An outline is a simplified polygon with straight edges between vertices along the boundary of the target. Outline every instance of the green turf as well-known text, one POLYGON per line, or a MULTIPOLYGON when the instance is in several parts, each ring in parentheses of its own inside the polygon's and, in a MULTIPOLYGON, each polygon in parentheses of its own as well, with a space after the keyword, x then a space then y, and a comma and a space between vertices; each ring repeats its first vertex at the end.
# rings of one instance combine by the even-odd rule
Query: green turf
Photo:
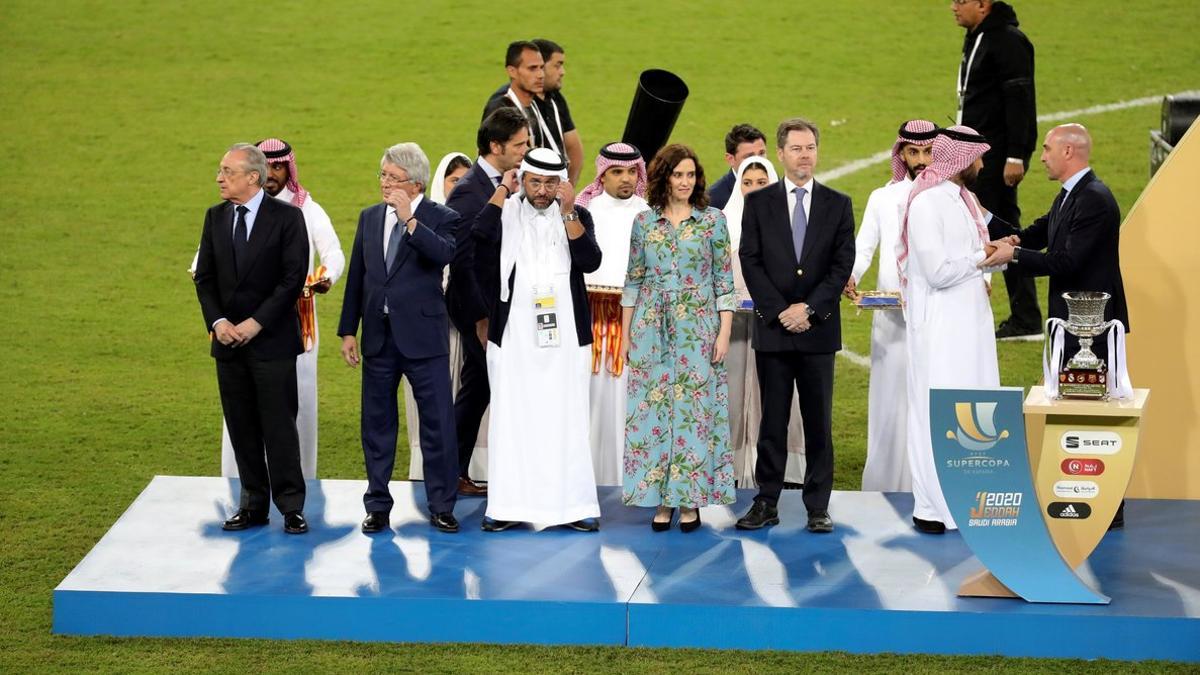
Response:
MULTIPOLYGON (((821 168, 827 169, 888 147, 899 120, 920 115, 945 124, 953 111, 953 77, 962 37, 944 2, 826 1, 799 3, 568 3, 563 9, 470 0, 452 3, 314 2, 239 5, 193 2, 37 2, 6 0, 0 4, 0 303, 5 323, 0 378, 10 409, 0 422, 0 670, 455 670, 690 671, 844 669, 865 671, 1018 669, 1033 672, 1108 671, 1104 663, 611 649, 460 646, 448 647, 299 642, 80 639, 51 636, 51 591, 155 474, 210 475, 218 472, 219 405, 205 331, 185 269, 197 242, 204 209, 219 199, 212 176, 228 144, 280 135, 296 146, 303 182, 328 211, 348 251, 358 210, 376 199, 377 160, 386 146, 402 140, 418 140, 434 160, 450 150, 470 151, 485 96, 502 81, 502 47, 512 37, 550 36, 568 48, 567 92, 590 159, 599 144, 620 137, 638 71, 659 66, 678 72, 693 89, 673 138, 696 146, 713 179, 721 173, 722 135, 734 122, 751 121, 769 132, 782 117, 804 113, 823 127, 821 168)), ((1038 50, 1038 110, 1047 113, 1198 87, 1195 0, 1131 3, 1108 0, 1083 3, 1021 2, 1017 8, 1038 50)), ((320 472, 323 477, 359 478, 358 377, 339 363, 333 331, 342 289, 322 300, 320 472)), ((1159 122, 1154 106, 1080 118, 1097 136, 1096 167, 1127 211, 1147 180, 1147 131, 1159 122)), ((864 452, 866 371, 840 360, 835 407, 839 489, 857 488, 864 452)), ((1004 383, 1026 386, 1038 377, 1038 347, 1003 344, 1000 349, 1004 383)), ((834 182, 861 207, 888 170, 879 165, 834 182)), ((1056 189, 1035 166, 1020 194, 1029 216, 1048 206, 1056 189)), ((846 315, 846 347, 867 354, 869 317, 846 315)))

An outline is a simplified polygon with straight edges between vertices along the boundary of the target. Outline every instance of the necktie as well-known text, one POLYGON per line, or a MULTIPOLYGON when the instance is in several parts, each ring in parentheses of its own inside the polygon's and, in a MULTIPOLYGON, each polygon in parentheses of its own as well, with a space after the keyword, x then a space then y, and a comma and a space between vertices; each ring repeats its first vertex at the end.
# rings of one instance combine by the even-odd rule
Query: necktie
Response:
POLYGON ((797 264, 801 259, 805 235, 808 223, 803 204, 803 199, 806 193, 805 188, 797 187, 793 191, 796 196, 796 203, 792 219, 792 229, 793 243, 797 264))
POLYGON ((501 181, 501 177, 499 176, 493 176, 491 177, 493 184, 494 182, 494 186, 498 187, 500 185, 501 181))
POLYGON ((1049 241, 1053 241, 1058 227, 1058 223, 1063 204, 1069 193, 1064 187, 1056 198, 1053 204, 1050 216, 1049 231, 1048 235, 1049 241))
POLYGON ((235 225, 233 242, 235 269, 242 264, 248 241, 247 226, 245 216, 249 210, 245 205, 240 205, 236 207, 237 215, 235 225))
POLYGON ((401 238, 402 238, 401 226, 398 219, 397 222, 393 225, 389 239, 385 259, 386 271, 390 273, 397 257, 401 238))

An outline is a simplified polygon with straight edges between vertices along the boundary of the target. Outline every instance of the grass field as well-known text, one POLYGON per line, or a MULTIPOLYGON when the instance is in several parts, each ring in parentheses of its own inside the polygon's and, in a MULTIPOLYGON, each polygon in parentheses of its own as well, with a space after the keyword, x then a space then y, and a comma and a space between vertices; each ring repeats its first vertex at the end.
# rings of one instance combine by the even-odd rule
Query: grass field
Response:
MULTIPOLYGON (((219 199, 212 179, 220 156, 231 142, 279 135, 295 145, 303 182, 329 213, 348 251, 358 210, 376 200, 377 161, 385 146, 405 139, 418 141, 434 161, 450 150, 470 151, 484 99, 503 80, 502 49, 511 38, 550 36, 567 47, 567 93, 590 160, 601 143, 620 137, 638 71, 661 66, 682 75, 693 91, 673 136, 696 147, 713 178, 723 171, 721 139, 730 125, 747 120, 769 132, 784 117, 802 113, 822 126, 821 170, 886 149, 900 120, 920 116, 946 124, 953 112, 953 80, 962 38, 945 1, 573 3, 507 6, 474 0, 417 4, 307 1, 245 6, 200 2, 3 0, 0 11, 0 304, 6 329, 0 337, 1 380, 10 408, 0 422, 0 670, 194 670, 605 671, 624 672, 993 670, 1109 672, 1113 664, 1025 660, 528 647, 385 645, 303 642, 78 639, 50 635, 51 591, 155 474, 216 475, 220 416, 212 361, 187 266, 199 236, 204 209, 219 199)), ((1038 109, 1044 114, 1199 87, 1200 11, 1193 0, 1138 3, 1098 0, 1085 3, 1019 2, 1023 27, 1037 47, 1038 109)), ((357 377, 338 362, 333 329, 342 296, 338 287, 321 303, 320 474, 327 478, 361 478, 357 377)), ((1156 105, 1080 117, 1097 140, 1094 165, 1127 212, 1147 181, 1147 130, 1159 124, 1156 105)), ((865 445, 866 370, 839 359, 836 414, 839 489, 857 489, 865 445)), ((1040 368, 1038 345, 1000 345, 1004 384, 1029 386, 1040 368)), ((1057 189, 1035 165, 1020 192, 1026 218, 1045 210, 1057 189)), ((862 207, 870 190, 886 180, 885 164, 833 181, 862 207)), ((869 352, 868 317, 845 315, 847 349, 869 352)), ((1186 671, 1184 666, 1145 664, 1143 672, 1186 671)), ((998 319, 1006 315, 1002 289, 993 297, 998 319)))

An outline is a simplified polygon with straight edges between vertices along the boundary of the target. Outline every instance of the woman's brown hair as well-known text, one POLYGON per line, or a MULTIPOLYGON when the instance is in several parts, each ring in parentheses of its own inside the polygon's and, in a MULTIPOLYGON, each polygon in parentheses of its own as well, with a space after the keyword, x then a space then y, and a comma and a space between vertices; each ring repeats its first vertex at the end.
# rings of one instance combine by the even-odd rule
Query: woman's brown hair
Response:
POLYGON ((650 207, 662 212, 668 203, 670 190, 668 179, 679 163, 686 159, 692 159, 696 168, 696 179, 688 203, 695 208, 702 209, 708 205, 704 172, 699 160, 694 151, 688 146, 681 144, 672 144, 664 147, 656 154, 650 163, 647 173, 647 188, 646 199, 650 207))

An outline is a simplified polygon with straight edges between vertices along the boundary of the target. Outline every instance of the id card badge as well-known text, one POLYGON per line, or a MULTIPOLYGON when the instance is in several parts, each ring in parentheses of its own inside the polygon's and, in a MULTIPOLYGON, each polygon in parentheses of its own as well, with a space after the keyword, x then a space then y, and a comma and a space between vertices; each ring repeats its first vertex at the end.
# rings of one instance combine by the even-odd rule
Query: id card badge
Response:
POLYGON ((534 312, 536 324, 537 347, 560 347, 560 336, 557 318, 556 300, 552 286, 534 287, 534 312))

